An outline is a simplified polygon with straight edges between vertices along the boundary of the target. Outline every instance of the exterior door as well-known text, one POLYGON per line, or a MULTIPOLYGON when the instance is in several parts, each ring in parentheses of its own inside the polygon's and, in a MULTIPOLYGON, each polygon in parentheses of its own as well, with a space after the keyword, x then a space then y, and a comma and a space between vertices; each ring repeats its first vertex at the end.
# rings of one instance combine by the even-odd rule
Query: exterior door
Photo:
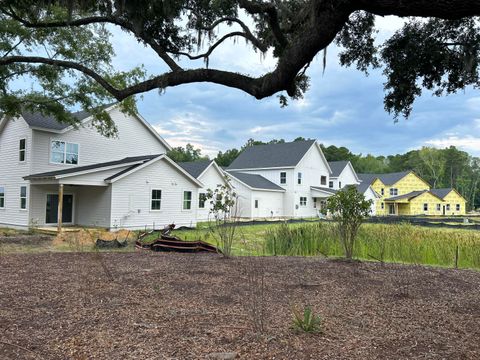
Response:
POLYGON ((443 215, 447 214, 446 213, 446 207, 447 206, 443 205, 443 215))
MULTIPOLYGON (((58 194, 47 194, 46 207, 46 217, 45 224, 58 224, 58 205, 59 199, 58 194)), ((65 224, 69 224, 73 223, 73 195, 69 194, 64 194, 63 199, 62 222, 65 224)))
POLYGON ((395 205, 393 204, 389 204, 389 214, 391 215, 395 215, 395 205))

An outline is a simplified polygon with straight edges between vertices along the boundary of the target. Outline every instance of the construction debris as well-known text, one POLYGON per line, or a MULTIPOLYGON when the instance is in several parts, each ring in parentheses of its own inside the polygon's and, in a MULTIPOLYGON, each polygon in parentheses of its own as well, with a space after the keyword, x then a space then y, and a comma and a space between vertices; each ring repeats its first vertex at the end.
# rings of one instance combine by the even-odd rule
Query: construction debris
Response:
POLYGON ((175 236, 170 235, 171 231, 175 229, 175 224, 171 224, 160 230, 154 230, 140 234, 136 242, 136 248, 157 251, 191 252, 204 252, 221 253, 221 251, 216 247, 206 242, 198 240, 196 241, 189 241, 183 240, 175 236), (161 233, 159 237, 151 242, 143 243, 142 240, 146 237, 157 232, 161 233))

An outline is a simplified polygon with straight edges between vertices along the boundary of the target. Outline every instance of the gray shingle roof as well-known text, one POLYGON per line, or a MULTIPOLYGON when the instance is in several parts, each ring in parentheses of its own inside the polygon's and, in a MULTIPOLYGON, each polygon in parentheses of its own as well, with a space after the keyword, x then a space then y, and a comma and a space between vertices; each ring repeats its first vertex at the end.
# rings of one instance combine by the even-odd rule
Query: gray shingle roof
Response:
POLYGON ((308 150, 315 142, 315 140, 310 140, 306 141, 301 141, 276 144, 258 145, 249 147, 242 151, 239 155, 228 168, 229 170, 259 168, 284 167, 291 167, 296 166, 308 150))
POLYGON ((379 179, 386 185, 392 185, 394 184, 410 173, 412 171, 404 171, 402 172, 389 173, 381 174, 357 174, 362 181, 363 182, 373 183, 374 180, 378 178, 379 179))
POLYGON ((371 184, 368 182, 363 182, 354 186, 356 187, 356 188, 359 193, 364 194, 370 186, 371 184))
MULTIPOLYGON (((70 126, 70 124, 61 123, 57 121, 55 117, 51 116, 46 116, 40 113, 33 113, 24 111, 22 114, 22 116, 29 126, 38 128, 61 131, 70 126)), ((85 119, 91 115, 91 113, 86 111, 80 111, 71 114, 78 120, 81 121, 85 119)), ((116 103, 112 103, 101 106, 102 109, 105 109, 109 107, 114 105, 116 103)))
MULTIPOLYGON (((61 175, 73 174, 82 171, 100 169, 111 166, 126 164, 143 161, 144 163, 154 159, 162 155, 158 154, 156 155, 147 155, 143 156, 127 157, 120 160, 113 161, 83 166, 74 167, 67 169, 53 171, 41 173, 34 174, 24 177, 25 180, 40 178, 53 177, 61 175)), ((118 176, 118 174, 114 174, 112 178, 118 176)))
POLYGON ((436 196, 442 199, 443 199, 454 189, 452 188, 442 188, 438 189, 431 189, 430 192, 436 196))
POLYGON ((195 178, 198 178, 212 162, 214 160, 208 160, 204 161, 183 162, 179 162, 178 165, 182 167, 188 173, 195 178))
POLYGON ((349 161, 332 161, 328 163, 332 171, 332 173, 331 177, 338 177, 346 166, 348 165, 349 161))
POLYGON ((315 186, 313 186, 309 187, 313 190, 317 190, 327 192, 332 194, 333 195, 339 191, 341 190, 337 189, 334 189, 325 187, 315 186))
POLYGON ((398 200, 407 199, 409 200, 418 196, 424 193, 428 192, 428 190, 421 190, 419 191, 413 191, 409 193, 391 197, 384 200, 387 201, 394 201, 398 200))
POLYGON ((285 189, 279 186, 260 175, 229 171, 228 174, 254 189, 275 190, 280 190, 285 191, 285 189))

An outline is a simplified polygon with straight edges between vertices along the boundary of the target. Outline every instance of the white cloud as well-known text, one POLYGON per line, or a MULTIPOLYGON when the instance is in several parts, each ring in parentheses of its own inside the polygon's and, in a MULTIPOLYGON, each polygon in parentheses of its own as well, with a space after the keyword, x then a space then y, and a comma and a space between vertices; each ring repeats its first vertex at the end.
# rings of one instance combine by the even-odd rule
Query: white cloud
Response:
POLYGON ((480 137, 477 137, 469 135, 461 137, 457 135, 451 135, 446 137, 428 140, 424 144, 439 148, 443 148, 451 146, 459 147, 457 148, 470 152, 475 155, 480 155, 480 137))

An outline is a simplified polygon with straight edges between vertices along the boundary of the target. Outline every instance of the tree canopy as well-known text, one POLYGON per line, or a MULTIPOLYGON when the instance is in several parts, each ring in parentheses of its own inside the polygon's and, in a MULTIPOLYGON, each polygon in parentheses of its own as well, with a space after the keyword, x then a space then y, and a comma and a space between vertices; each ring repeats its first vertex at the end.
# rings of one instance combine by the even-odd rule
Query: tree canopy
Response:
POLYGON ((300 98, 310 85, 306 72, 314 57, 333 43, 341 47, 339 63, 367 72, 372 68, 382 67, 385 77, 385 109, 395 117, 410 114, 415 99, 425 88, 439 95, 453 93, 470 85, 479 86, 478 64, 480 31, 476 16, 480 15, 480 0, 270 0, 141 0, 137 1, 111 0, 14 0, 0 0, 0 110, 9 115, 18 115, 24 107, 57 116, 60 121, 71 123, 77 122, 66 110, 70 107, 79 107, 94 112, 97 128, 108 137, 115 134, 114 123, 98 105, 115 100, 121 102, 124 112, 135 111, 134 96, 154 89, 162 91, 170 87, 197 82, 208 82, 239 89, 259 99, 278 94, 283 105, 287 104, 287 97, 300 98), (274 70, 258 76, 238 73, 237 69, 214 69, 209 67, 209 60, 223 43, 230 38, 243 38, 255 52, 263 54, 271 52, 277 61, 274 70), (167 71, 149 75, 142 67, 121 71, 112 67, 113 48, 110 39, 109 26, 117 26, 154 51, 167 71), (406 17, 406 24, 390 38, 381 43, 376 40, 375 18, 388 15, 406 17), (183 65, 184 60, 204 59, 204 67, 183 65), (15 83, 20 77, 27 85, 19 88, 15 83), (219 32, 221 26, 229 30, 219 32))

